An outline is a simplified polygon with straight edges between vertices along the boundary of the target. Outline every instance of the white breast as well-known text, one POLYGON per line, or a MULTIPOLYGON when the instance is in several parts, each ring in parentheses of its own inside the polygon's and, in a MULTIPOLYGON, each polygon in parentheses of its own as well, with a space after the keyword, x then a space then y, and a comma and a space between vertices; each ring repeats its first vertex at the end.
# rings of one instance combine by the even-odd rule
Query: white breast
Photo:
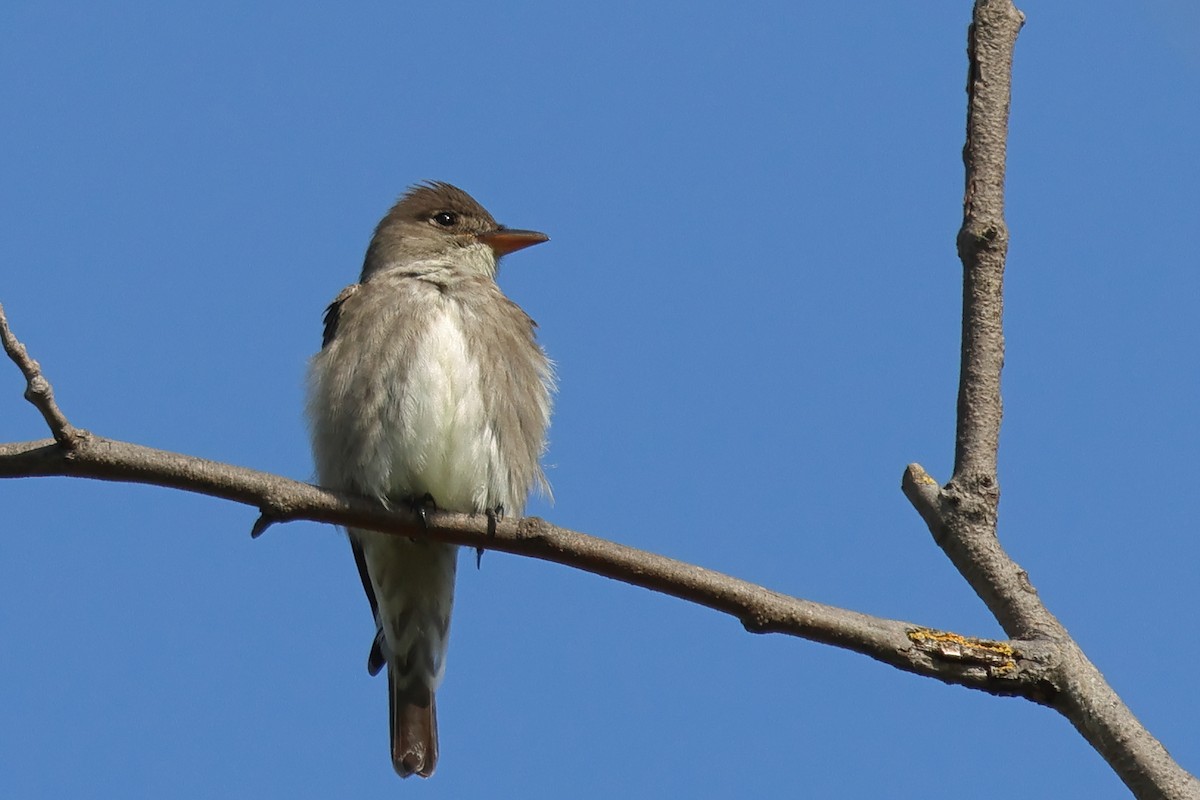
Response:
POLYGON ((477 512, 489 507, 489 488, 500 468, 500 457, 494 433, 488 421, 481 391, 480 364, 469 354, 457 307, 449 303, 437 315, 417 343, 414 357, 400 384, 391 389, 400 395, 395 405, 399 418, 387 426, 393 431, 393 493, 419 497, 428 491, 441 509, 477 512))

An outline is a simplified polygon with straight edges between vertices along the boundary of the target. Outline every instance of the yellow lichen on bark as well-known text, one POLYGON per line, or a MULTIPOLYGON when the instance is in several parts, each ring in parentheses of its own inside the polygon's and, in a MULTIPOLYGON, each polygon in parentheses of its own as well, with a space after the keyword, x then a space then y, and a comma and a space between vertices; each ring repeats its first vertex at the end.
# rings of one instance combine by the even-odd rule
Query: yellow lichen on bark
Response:
POLYGON ((1003 675, 1016 669, 1016 652, 1012 646, 1005 642, 963 636, 959 634, 922 627, 918 627, 907 630, 908 638, 919 648, 943 659, 985 665, 996 675, 1003 675))

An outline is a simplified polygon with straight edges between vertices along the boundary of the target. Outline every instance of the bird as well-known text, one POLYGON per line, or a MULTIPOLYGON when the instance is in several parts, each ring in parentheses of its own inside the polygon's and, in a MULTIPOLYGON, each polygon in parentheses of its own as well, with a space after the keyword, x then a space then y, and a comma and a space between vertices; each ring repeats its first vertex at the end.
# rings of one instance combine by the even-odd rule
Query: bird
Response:
MULTIPOLYGON (((322 347, 309 363, 307 410, 318 481, 322 486, 375 499, 384 505, 495 515, 520 515, 532 491, 550 492, 542 465, 555 385, 554 367, 536 338, 536 323, 496 283, 500 257, 549 240, 543 232, 502 227, 471 195, 447 182, 423 182, 408 189, 380 221, 367 249, 359 281, 341 291, 325 312, 322 347)), ((371 675, 387 669, 392 765, 401 777, 433 775, 439 755, 435 694, 444 674, 456 575, 457 545, 351 528, 347 535, 377 629, 367 662, 371 675)))

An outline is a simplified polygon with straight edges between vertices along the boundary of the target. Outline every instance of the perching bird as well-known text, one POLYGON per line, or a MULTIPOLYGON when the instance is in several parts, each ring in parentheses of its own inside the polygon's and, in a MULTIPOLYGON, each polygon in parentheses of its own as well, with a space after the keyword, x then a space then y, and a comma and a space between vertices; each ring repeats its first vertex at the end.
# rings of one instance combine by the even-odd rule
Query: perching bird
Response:
MULTIPOLYGON (((344 289, 327 309, 323 347, 310 364, 308 408, 317 471, 321 485, 374 498, 388 504, 411 503, 455 512, 521 514, 531 489, 549 490, 540 464, 551 410, 552 366, 535 338, 535 322, 495 284, 499 257, 549 239, 542 233, 504 228, 472 197, 450 184, 430 182, 411 188, 380 222, 367 251, 359 283, 344 289)), ((444 672, 456 568, 457 546, 350 528, 349 539, 378 630, 367 664, 372 675, 387 665, 393 767, 400 776, 431 776, 439 759, 435 694, 444 672)))

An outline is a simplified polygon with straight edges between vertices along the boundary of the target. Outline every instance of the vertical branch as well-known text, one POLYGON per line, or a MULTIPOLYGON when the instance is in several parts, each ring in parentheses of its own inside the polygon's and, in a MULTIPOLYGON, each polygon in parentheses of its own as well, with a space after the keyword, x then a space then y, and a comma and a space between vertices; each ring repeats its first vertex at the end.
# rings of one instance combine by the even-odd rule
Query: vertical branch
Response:
POLYGON ((967 136, 963 154, 966 177, 962 226, 957 238, 957 249, 964 268, 964 307, 954 477, 974 482, 982 479, 999 500, 995 479, 1002 409, 1000 378, 1004 359, 1003 314, 1003 278, 1009 235, 1004 219, 1004 193, 1007 129, 1010 104, 1012 53, 1025 16, 1008 0, 977 1, 968 36, 969 55, 967 136))
POLYGON ((1025 18, 1010 0, 976 0, 968 45, 969 66, 967 139, 963 155, 966 174, 963 223, 956 242, 964 270, 964 305, 954 475, 943 489, 917 464, 908 465, 901 488, 930 528, 938 544, 1013 639, 1053 642, 1057 650, 1057 668, 1048 703, 1065 716, 1139 798, 1200 798, 1200 781, 1181 768, 1131 712, 1055 616, 1042 604, 1026 573, 1005 553, 996 536, 999 491, 997 457, 1002 411, 1000 380, 1004 357, 1002 289, 1009 234, 1003 218, 1007 129, 1013 50, 1025 18))
POLYGON ((964 219, 956 241, 964 272, 961 365, 958 398, 955 464, 952 480, 934 498, 939 524, 930 527, 938 543, 1010 636, 1026 639, 1063 633, 1059 624, 1042 606, 1023 571, 1002 551, 995 536, 1000 492, 997 474, 997 455, 1002 414, 1001 375, 1004 360, 1003 313, 1003 280, 1009 235, 1004 220, 1004 189, 1013 50, 1025 16, 1008 0, 977 0, 968 34, 967 135, 963 153, 965 172, 964 219))

